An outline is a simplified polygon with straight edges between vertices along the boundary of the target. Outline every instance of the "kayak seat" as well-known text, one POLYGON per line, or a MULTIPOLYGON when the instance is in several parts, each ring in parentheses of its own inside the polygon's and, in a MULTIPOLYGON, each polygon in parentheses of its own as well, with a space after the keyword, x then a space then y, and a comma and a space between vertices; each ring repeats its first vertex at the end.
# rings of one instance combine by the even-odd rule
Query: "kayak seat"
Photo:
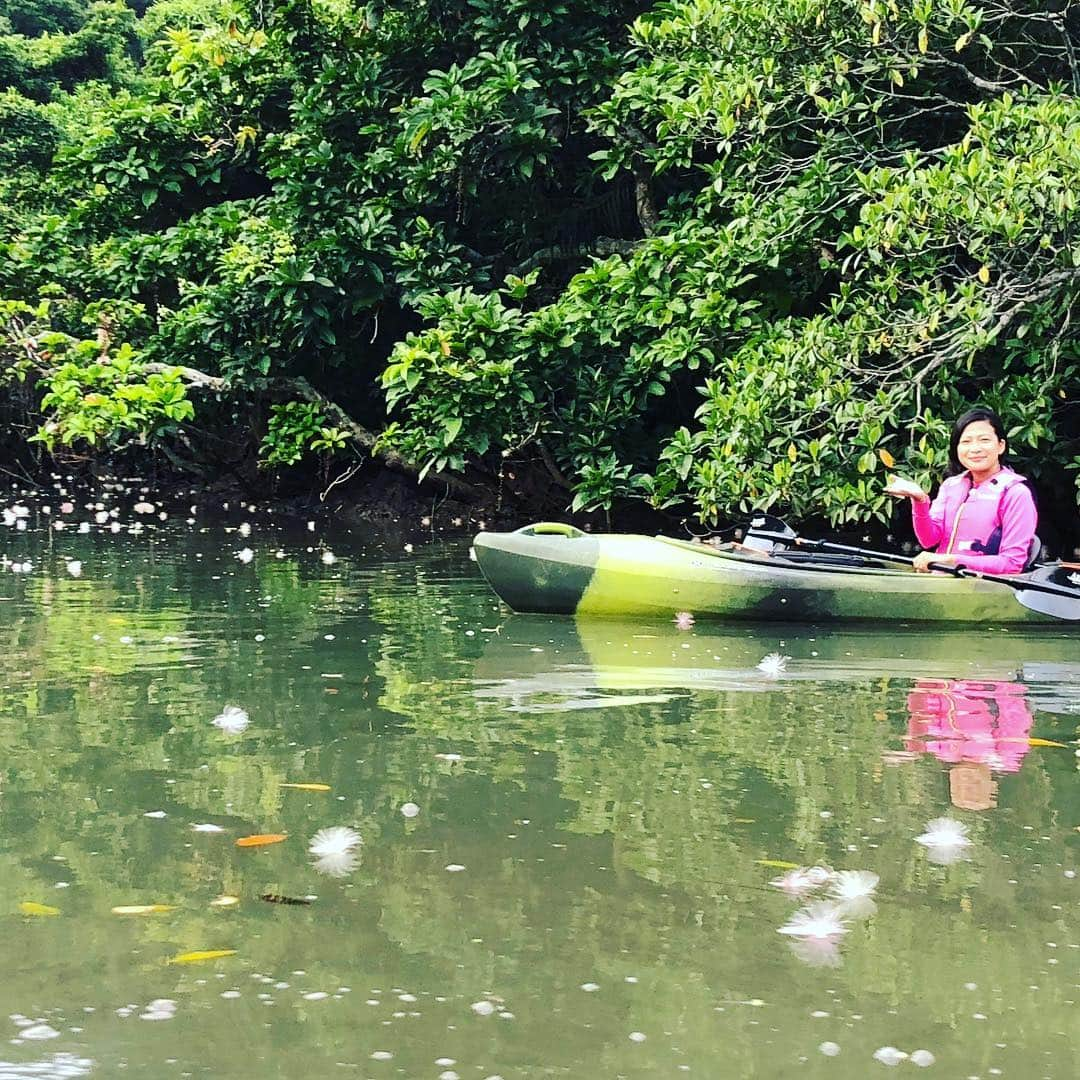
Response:
POLYGON ((1025 573, 1033 570, 1039 564, 1043 557, 1044 551, 1044 545, 1039 537, 1034 535, 1029 548, 1028 559, 1023 569, 1025 573))

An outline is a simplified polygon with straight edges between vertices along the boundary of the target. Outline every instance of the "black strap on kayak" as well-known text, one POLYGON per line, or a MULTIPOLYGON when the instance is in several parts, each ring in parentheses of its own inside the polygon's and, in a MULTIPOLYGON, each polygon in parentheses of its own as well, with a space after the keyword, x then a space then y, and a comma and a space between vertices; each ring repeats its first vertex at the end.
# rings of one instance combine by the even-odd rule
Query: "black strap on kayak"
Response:
MULTIPOLYGON (((1005 585, 1013 589, 1018 602, 1030 610, 1064 620, 1080 621, 1080 572, 1056 563, 1048 563, 1028 573, 1013 575, 990 575, 955 565, 930 564, 931 569, 963 578, 976 578, 1005 585)), ((803 550, 829 552, 877 559, 898 564, 914 565, 913 557, 801 537, 781 519, 765 514, 758 514, 751 520, 748 536, 761 540, 798 547, 803 550)))
POLYGON ((785 550, 770 553, 773 559, 796 565, 810 567, 857 569, 885 569, 884 562, 859 555, 827 553, 816 551, 785 550))

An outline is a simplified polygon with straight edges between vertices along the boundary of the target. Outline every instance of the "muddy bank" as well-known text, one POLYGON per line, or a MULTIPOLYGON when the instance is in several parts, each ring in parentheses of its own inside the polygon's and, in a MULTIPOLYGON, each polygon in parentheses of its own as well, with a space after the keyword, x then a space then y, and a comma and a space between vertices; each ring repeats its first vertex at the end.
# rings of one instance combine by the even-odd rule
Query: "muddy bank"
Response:
POLYGON ((287 520, 330 519, 345 527, 431 536, 472 534, 481 529, 513 529, 538 520, 570 521, 587 530, 668 532, 678 536, 703 531, 692 523, 683 529, 679 518, 657 513, 638 503, 618 508, 611 513, 570 513, 571 495, 535 463, 507 461, 496 474, 474 473, 466 478, 434 475, 422 478, 371 458, 330 470, 265 470, 249 458, 202 478, 174 468, 165 456, 149 452, 138 459, 79 456, 61 460, 12 458, 0 472, 0 490, 7 502, 25 498, 40 506, 71 501, 77 504, 150 502, 171 515, 189 516, 196 513, 231 516, 238 508, 259 508, 287 520))

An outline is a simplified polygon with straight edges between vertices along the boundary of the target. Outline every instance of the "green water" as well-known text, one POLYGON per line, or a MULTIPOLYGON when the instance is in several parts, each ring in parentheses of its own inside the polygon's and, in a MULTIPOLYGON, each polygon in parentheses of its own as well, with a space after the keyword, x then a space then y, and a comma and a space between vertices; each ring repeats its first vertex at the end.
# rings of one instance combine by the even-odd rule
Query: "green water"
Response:
POLYGON ((1074 749, 1080 705, 1080 639, 1074 633, 839 631, 808 627, 718 628, 599 624, 510 616, 479 581, 465 539, 428 545, 258 524, 251 535, 171 521, 139 534, 53 532, 34 514, 25 533, 0 526, 0 557, 32 566, 0 578, 0 1077, 570 1077, 870 1077, 889 1070, 872 1056, 884 1046, 932 1052, 931 1077, 1078 1076, 1080 793, 1074 749), (768 883, 785 870, 762 860, 878 873, 875 912, 847 916, 836 939, 807 945, 777 931, 829 888, 795 898, 768 883), (354 827, 363 842, 333 877, 306 850, 317 830, 354 827), (971 843, 951 863, 915 840, 942 815, 965 824, 971 843), (248 728, 232 735, 211 722, 230 704, 248 712, 248 728), (234 955, 184 966, 167 962, 186 951, 223 949, 234 955), (239 836, 286 833, 274 846, 238 849, 239 836), (114 915, 115 905, 176 905, 156 915, 114 915), (756 666, 768 652, 790 657, 771 677, 756 666), (291 906, 262 901, 264 893, 311 901, 291 906), (1028 746, 1028 736, 1068 743, 1068 748, 1028 746), (59 909, 56 915, 22 913, 27 902, 59 909), (282 783, 324 783, 329 792, 284 788, 282 783), (943 706, 955 737, 939 737, 943 706))

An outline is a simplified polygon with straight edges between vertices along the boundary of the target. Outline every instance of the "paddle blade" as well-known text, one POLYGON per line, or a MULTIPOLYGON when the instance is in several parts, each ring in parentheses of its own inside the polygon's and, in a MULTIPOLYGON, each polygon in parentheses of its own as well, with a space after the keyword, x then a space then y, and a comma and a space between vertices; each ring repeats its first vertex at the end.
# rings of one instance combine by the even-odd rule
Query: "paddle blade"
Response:
POLYGON ((1019 603, 1033 611, 1063 620, 1080 621, 1080 590, 1071 595, 1065 591, 1057 592, 1033 588, 1027 589, 1021 588, 1016 591, 1016 598, 1019 603))
POLYGON ((1019 579, 1031 584, 1031 588, 1020 587, 1017 593, 1018 602, 1032 610, 1060 619, 1073 621, 1080 620, 1080 573, 1071 567, 1055 563, 1050 563, 1038 567, 1019 579))

